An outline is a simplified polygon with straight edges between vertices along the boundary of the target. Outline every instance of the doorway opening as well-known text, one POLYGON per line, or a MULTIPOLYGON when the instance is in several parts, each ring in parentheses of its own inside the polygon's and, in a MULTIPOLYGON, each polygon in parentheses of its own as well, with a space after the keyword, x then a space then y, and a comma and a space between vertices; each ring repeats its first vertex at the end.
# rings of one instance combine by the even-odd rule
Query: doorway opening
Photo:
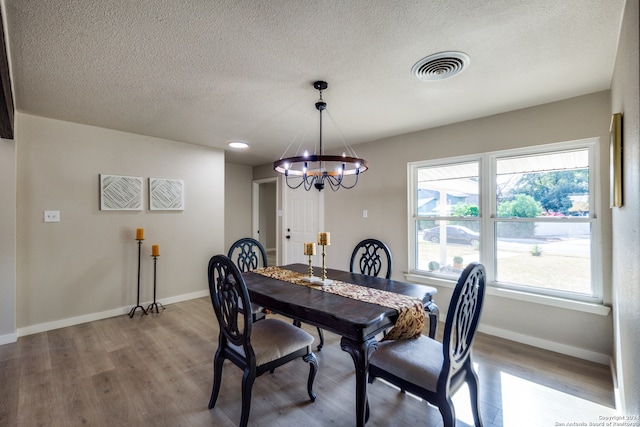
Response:
POLYGON ((277 265, 278 256, 277 205, 278 196, 277 183, 277 178, 269 178, 267 179, 257 180, 253 181, 252 202, 252 237, 259 241, 264 247, 267 253, 267 265, 277 265))

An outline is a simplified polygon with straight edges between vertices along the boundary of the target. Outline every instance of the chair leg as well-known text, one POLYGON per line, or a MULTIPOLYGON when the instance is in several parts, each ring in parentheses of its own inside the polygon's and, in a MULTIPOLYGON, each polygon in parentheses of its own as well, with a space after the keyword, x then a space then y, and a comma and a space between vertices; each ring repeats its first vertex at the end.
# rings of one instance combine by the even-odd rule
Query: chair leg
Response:
POLYGON ((441 414, 443 419, 443 423, 444 427, 455 427, 456 421, 455 415, 455 411, 452 400, 448 396, 446 399, 438 403, 438 408, 441 414))
POLYGON ((319 338, 320 342, 318 346, 317 347, 317 351, 321 351, 321 350, 324 345, 324 337, 323 330, 319 328, 317 328, 319 338))
POLYGON ((308 388, 308 394, 312 402, 316 400, 316 395, 313 391, 313 385, 314 381, 318 368, 318 364, 317 359, 314 354, 315 353, 310 352, 310 353, 303 357, 303 360, 308 363, 309 363, 310 367, 310 372, 309 372, 307 388, 308 388))
POLYGON ((219 354, 216 354, 214 360, 214 379, 212 391, 208 408, 211 409, 215 406, 220 389, 221 385, 222 373, 222 369, 224 361, 224 358, 219 356, 219 354))
POLYGON ((480 405, 479 400, 478 385, 478 381, 477 374, 470 368, 467 374, 467 382, 469 390, 471 403, 475 426, 478 427, 483 427, 480 411, 479 409, 480 405))
POLYGON ((255 369, 247 368, 244 372, 243 376, 242 385, 242 403, 241 418, 239 426, 243 427, 247 427, 250 410, 251 400, 252 387, 256 377, 255 369))
POLYGON ((429 338, 435 339, 438 324, 439 310, 438 306, 436 305, 434 301, 429 301, 425 309, 428 315, 429 319, 429 338))

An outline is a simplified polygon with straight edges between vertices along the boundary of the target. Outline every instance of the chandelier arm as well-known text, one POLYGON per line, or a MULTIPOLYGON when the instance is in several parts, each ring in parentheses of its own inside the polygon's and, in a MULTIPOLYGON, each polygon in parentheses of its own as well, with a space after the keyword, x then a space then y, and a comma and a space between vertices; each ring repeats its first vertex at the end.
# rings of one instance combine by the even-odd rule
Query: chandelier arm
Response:
POLYGON ((359 157, 356 152, 351 146, 347 144, 342 130, 331 114, 331 113, 328 108, 325 110, 335 127, 337 128, 341 138, 342 143, 345 148, 348 155, 352 157, 359 157))
MULTIPOLYGON (((296 141, 300 137, 299 143, 295 152, 294 151, 294 156, 298 156, 303 143, 309 130, 305 128, 303 131, 299 131, 292 139, 280 158, 281 159, 285 158, 287 153, 291 147, 296 141), (300 134, 302 134, 301 138, 300 134)), ((313 113, 311 110, 304 122, 308 122, 310 117, 313 113)), ((315 146, 314 151, 315 153, 315 146)))

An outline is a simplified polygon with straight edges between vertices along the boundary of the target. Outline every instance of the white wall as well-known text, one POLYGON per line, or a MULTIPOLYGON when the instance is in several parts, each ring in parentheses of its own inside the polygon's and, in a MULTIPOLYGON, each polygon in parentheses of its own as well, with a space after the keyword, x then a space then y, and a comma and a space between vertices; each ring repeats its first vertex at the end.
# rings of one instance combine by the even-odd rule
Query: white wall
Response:
POLYGON ((16 340, 15 306, 16 254, 16 170, 15 166, 16 160, 15 144, 13 140, 0 139, 0 195, 2 199, 0 206, 0 345, 16 340))
POLYGON ((226 254, 232 243, 241 238, 247 237, 251 237, 252 205, 252 166, 247 166, 227 163, 225 173, 225 214, 224 218, 225 236, 224 254, 226 254))
POLYGON ((17 328, 20 335, 128 311, 136 302, 138 247, 134 237, 136 228, 145 228, 145 240, 142 247, 141 302, 150 302, 153 294, 153 263, 150 255, 152 243, 161 245, 157 268, 158 299, 168 301, 207 293, 206 266, 211 255, 224 251, 224 153, 219 150, 17 113, 16 119, 17 171, 17 328), (100 211, 99 206, 99 174, 129 175, 144 177, 145 208, 141 211, 100 211), (184 179, 185 211, 149 211, 148 206, 148 177, 184 179), (60 210, 60 223, 43 223, 43 210, 60 210))
POLYGON ((638 361, 640 350, 640 259, 640 123, 639 19, 640 17, 638 1, 627 1, 623 20, 611 92, 612 96, 611 113, 623 112, 623 191, 624 207, 613 209, 613 304, 615 331, 615 355, 618 384, 622 409, 626 414, 636 415, 640 414, 640 367, 638 361))
MULTIPOLYGON (((327 262, 330 267, 347 270, 352 248, 359 240, 369 237, 381 239, 388 244, 393 254, 393 279, 405 280, 403 273, 408 270, 407 162, 442 158, 497 150, 597 137, 601 138, 600 152, 602 165, 608 165, 608 134, 610 115, 609 91, 605 91, 559 102, 395 137, 356 146, 357 153, 368 161, 370 169, 362 175, 355 189, 325 193, 325 229, 331 232, 332 244, 328 251, 327 262), (361 212, 366 209, 369 216, 364 220, 361 212)), ((487 332, 608 364, 612 349, 612 317, 487 295, 481 326, 487 332)), ((610 302, 611 246, 610 240, 611 214, 606 192, 596 208, 602 226, 604 238, 601 244, 604 270, 606 302, 610 302)), ((436 301, 444 313, 452 290, 441 286, 436 301)), ((602 172, 598 178, 603 191, 608 192, 607 174, 602 172)))

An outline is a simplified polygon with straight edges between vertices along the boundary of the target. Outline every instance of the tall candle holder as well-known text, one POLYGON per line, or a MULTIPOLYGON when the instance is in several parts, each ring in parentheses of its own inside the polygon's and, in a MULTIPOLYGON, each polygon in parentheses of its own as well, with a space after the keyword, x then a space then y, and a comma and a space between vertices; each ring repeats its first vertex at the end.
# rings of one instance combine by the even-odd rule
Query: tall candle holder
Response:
POLYGON ((322 245, 322 275, 319 281, 315 282, 322 285, 327 285, 333 283, 333 280, 327 279, 326 260, 326 246, 330 245, 330 232, 318 232, 318 245, 322 245))
POLYGON ((304 254, 308 256, 308 277, 304 277, 302 280, 306 282, 313 282, 319 279, 313 275, 312 258, 316 253, 316 244, 312 242, 313 243, 304 243, 304 254))
POLYGON ((155 306, 156 313, 159 313, 159 305, 164 311, 165 307, 162 304, 156 301, 156 271, 157 259, 160 253, 156 253, 157 249, 157 245, 154 249, 154 254, 153 252, 152 256, 154 260, 154 268, 153 291, 153 303, 152 303, 147 307, 147 311, 153 313, 153 309, 155 306))
POLYGON ((137 232, 136 239, 138 242, 138 266, 137 289, 137 305, 131 309, 129 313, 129 317, 132 318, 139 307, 142 311, 145 316, 148 312, 140 304, 140 285, 141 263, 141 246, 144 239, 144 233, 143 229, 138 229, 137 232))

